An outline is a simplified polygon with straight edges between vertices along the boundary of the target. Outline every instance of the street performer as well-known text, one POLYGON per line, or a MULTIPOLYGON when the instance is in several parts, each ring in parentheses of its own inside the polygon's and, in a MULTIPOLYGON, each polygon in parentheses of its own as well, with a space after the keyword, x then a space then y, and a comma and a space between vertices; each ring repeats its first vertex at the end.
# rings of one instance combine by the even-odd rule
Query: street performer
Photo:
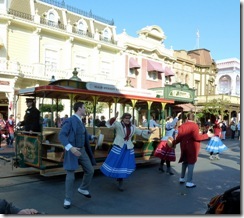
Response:
POLYGON ((24 118, 24 120, 18 123, 18 126, 24 126, 24 130, 27 131, 31 132, 29 133, 36 132, 41 132, 40 112, 36 107, 35 104, 35 99, 31 98, 27 98, 26 100, 27 108, 24 118))
POLYGON ((194 122, 195 118, 194 114, 195 113, 191 112, 187 115, 187 119, 178 129, 178 134, 175 140, 171 137, 170 136, 167 142, 170 147, 175 147, 176 144, 180 143, 181 155, 178 163, 182 163, 181 176, 179 180, 180 183, 182 184, 186 182, 186 187, 189 188, 193 188, 197 186, 192 182, 193 178, 193 172, 196 161, 197 163, 197 159, 200 149, 200 141, 206 140, 210 137, 214 137, 214 134, 209 131, 205 134, 200 134, 199 131, 199 127, 196 122, 194 122), (186 171, 187 167, 188 169, 187 179, 185 181, 185 175, 186 171))

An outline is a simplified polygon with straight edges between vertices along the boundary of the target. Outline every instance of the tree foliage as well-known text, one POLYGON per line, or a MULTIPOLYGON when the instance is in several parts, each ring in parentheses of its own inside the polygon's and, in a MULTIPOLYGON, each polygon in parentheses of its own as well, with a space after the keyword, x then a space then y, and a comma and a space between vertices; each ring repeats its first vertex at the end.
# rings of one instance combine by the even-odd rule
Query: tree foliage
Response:
MULTIPOLYGON (((96 105, 96 113, 103 113, 103 109, 108 107, 108 105, 106 103, 100 102, 96 105)), ((85 103, 86 109, 86 113, 88 116, 92 114, 93 114, 93 106, 92 102, 88 101, 86 102, 85 103)))
POLYGON ((199 120, 205 116, 205 113, 201 112, 197 112, 196 115, 197 120, 199 120))
POLYGON ((208 113, 213 115, 215 116, 220 115, 224 116, 228 115, 228 113, 227 109, 230 107, 231 103, 230 101, 221 99, 220 98, 218 99, 214 99, 210 101, 205 103, 204 107, 201 112, 204 114, 208 113))
MULTIPOLYGON (((53 112, 57 111, 57 105, 55 104, 51 105, 53 104, 44 104, 40 105, 40 108, 39 108, 41 112, 50 112, 54 111, 53 112)), ((58 104, 58 112, 60 112, 64 110, 64 105, 60 104, 58 104)))

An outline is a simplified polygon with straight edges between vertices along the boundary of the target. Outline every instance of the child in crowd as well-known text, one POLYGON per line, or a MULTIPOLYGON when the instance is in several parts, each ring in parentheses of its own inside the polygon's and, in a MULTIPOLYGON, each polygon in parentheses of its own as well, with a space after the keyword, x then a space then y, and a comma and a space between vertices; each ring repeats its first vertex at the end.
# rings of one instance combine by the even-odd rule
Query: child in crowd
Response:
POLYGON ((166 119, 168 123, 166 125, 166 133, 164 137, 161 140, 155 151, 154 156, 159 157, 161 160, 159 169, 161 172, 165 172, 164 169, 164 163, 166 162, 167 169, 166 171, 169 175, 173 175, 175 174, 171 171, 171 167, 170 162, 176 160, 175 149, 167 145, 167 140, 169 136, 173 136, 171 137, 176 138, 178 131, 178 127, 182 124, 182 120, 179 120, 179 117, 181 113, 178 113, 176 117, 173 119, 171 116, 166 119))

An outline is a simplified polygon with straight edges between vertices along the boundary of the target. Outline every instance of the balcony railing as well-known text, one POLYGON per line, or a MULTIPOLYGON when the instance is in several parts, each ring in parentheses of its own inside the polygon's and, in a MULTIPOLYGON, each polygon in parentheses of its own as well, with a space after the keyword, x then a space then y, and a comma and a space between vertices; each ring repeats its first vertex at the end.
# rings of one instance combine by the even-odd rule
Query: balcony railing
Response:
POLYGON ((45 18, 40 18, 40 23, 46 25, 57 28, 64 30, 66 29, 66 26, 65 25, 60 23, 61 22, 54 22, 49 20, 45 18))
POLYGON ((90 33, 91 32, 86 32, 82 30, 80 30, 75 27, 73 27, 72 32, 75 33, 80 34, 78 35, 85 36, 90 38, 94 38, 94 34, 90 33))
POLYGON ((67 9, 67 10, 83 16, 91 18, 106 24, 113 25, 114 25, 114 21, 112 20, 105 19, 99 16, 93 14, 92 11, 88 12, 84 11, 72 6, 68 5, 66 5, 64 1, 60 2, 53 0, 41 0, 41 1, 46 3, 49 4, 56 6, 60 8, 64 8, 67 9))
POLYGON ((116 44, 116 41, 115 40, 106 38, 107 37, 100 36, 100 41, 104 41, 103 42, 116 44))
MULTIPOLYGON (((53 28, 54 27, 58 29, 61 29, 67 31, 67 26, 59 22, 54 22, 44 17, 41 17, 40 19, 40 23, 42 24, 53 28)), ((8 13, 17 17, 29 20, 33 22, 34 22, 34 16, 31 15, 26 13, 20 12, 15 10, 9 9, 9 11, 8 13)), ((91 38, 94 38, 94 34, 88 32, 86 33, 78 31, 77 28, 73 27, 72 29, 72 33, 75 33, 79 35, 79 36, 83 36, 91 38)), ((101 35, 100 37, 100 41, 106 42, 108 43, 115 44, 116 46, 117 42, 114 40, 105 40, 101 35)))
MULTIPOLYGON (((44 81, 50 81, 53 76, 54 76, 56 80, 61 79, 68 79, 72 77, 72 75, 73 69, 69 69, 63 70, 56 69, 41 63, 30 65, 23 65, 16 61, 9 61, 3 58, 0 58, 0 71, 1 75, 14 76, 20 77, 22 78, 39 80, 44 81)), ((82 81, 105 82, 103 83, 112 84, 118 84, 120 80, 120 79, 109 77, 111 76, 103 75, 93 75, 79 71, 78 72, 78 77, 82 79, 82 81)))
POLYGON ((210 95, 198 96, 198 104, 200 105, 213 100, 215 99, 219 99, 227 101, 229 101, 233 104, 237 104, 238 106, 240 103, 240 97, 236 96, 225 95, 221 94, 216 94, 218 95, 210 95))
POLYGON ((17 17, 33 21, 34 20, 34 16, 32 15, 21 12, 15 10, 9 9, 9 14, 13 15, 17 17))

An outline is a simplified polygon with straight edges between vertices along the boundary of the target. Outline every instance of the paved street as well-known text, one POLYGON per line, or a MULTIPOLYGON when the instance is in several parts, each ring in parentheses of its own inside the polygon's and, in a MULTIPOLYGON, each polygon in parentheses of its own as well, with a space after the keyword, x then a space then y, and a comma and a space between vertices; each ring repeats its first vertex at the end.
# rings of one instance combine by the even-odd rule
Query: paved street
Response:
MULTIPOLYGON (((179 156, 179 145, 176 149, 177 161, 172 163, 172 167, 175 175, 171 176, 158 171, 158 167, 159 159, 150 165, 138 166, 136 171, 125 181, 125 191, 120 193, 117 189, 115 180, 103 176, 98 169, 94 176, 90 190, 92 197, 90 200, 82 196, 75 190, 74 197, 71 208, 67 210, 63 208, 64 190, 64 176, 58 176, 46 178, 37 174, 32 174, 38 172, 32 169, 11 169, 11 163, 0 160, 0 189, 1 197, 13 202, 20 207, 32 207, 51 215, 73 215, 77 214, 90 215, 183 215, 204 214, 207 208, 207 204, 211 197, 239 184, 241 179, 240 168, 240 141, 228 139, 224 141, 229 149, 220 155, 220 160, 209 161, 209 155, 205 150, 207 141, 202 144, 202 148, 194 172, 194 181, 198 187, 191 189, 187 189, 185 185, 179 184, 179 178, 181 166, 178 162, 179 156), (30 174, 25 176, 3 178, 6 177, 16 175, 24 171, 30 174)), ((78 188, 81 179, 82 173, 76 173, 75 187, 78 188)), ((4 153, 0 150, 0 155, 4 153)))

